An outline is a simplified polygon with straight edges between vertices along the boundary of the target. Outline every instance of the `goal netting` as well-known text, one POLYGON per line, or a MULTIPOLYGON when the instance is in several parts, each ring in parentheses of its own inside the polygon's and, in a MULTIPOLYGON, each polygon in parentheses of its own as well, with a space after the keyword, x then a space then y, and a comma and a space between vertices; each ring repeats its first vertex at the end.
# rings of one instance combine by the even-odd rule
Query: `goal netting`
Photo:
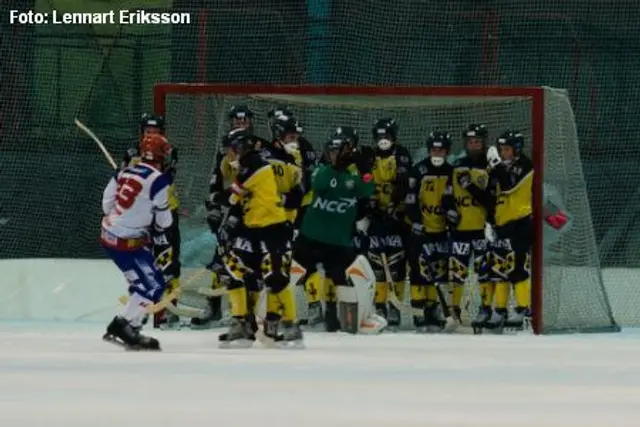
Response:
MULTIPOLYGON (((180 166, 177 183, 182 205, 188 216, 183 219, 183 259, 187 273, 203 266, 212 259, 215 243, 204 221, 204 202, 218 145, 228 126, 225 114, 233 104, 245 103, 255 112, 254 131, 258 136, 268 137, 267 111, 276 104, 287 104, 304 127, 305 135, 319 151, 332 129, 341 125, 353 126, 360 132, 362 144, 370 143, 370 130, 375 120, 381 117, 394 117, 400 126, 399 141, 412 151, 415 162, 424 158, 427 135, 434 129, 448 130, 454 137, 454 153, 462 153, 461 131, 470 123, 482 123, 488 126, 492 142, 506 127, 524 132, 528 154, 542 147, 532 147, 534 133, 543 132, 544 154, 536 157, 536 172, 543 172, 545 193, 571 214, 573 221, 569 231, 559 236, 546 226, 538 228, 535 242, 543 251, 542 261, 532 267, 543 270, 533 285, 534 300, 539 297, 539 313, 534 312, 543 333, 574 331, 604 331, 616 329, 600 267, 589 203, 581 165, 574 115, 566 91, 545 87, 543 97, 535 98, 524 89, 520 95, 517 89, 493 90, 489 95, 473 88, 450 89, 445 96, 436 90, 426 94, 424 89, 416 95, 405 92, 400 95, 371 93, 359 94, 356 87, 349 94, 333 95, 263 89, 250 93, 198 85, 159 85, 156 89, 156 110, 166 116, 168 138, 180 151, 180 166)), ((479 304, 477 283, 472 276, 465 287, 464 317, 473 316, 479 304)), ((306 302, 299 291, 298 304, 301 317, 305 316, 306 302)), ((409 327, 412 320, 405 318, 402 325, 409 327)))

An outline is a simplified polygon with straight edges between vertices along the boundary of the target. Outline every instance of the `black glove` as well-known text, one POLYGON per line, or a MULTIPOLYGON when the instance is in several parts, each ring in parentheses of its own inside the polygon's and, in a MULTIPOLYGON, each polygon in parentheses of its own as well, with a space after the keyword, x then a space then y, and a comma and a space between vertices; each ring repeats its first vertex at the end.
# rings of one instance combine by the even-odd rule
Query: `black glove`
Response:
POLYGON ((375 153, 372 147, 366 146, 360 146, 356 151, 354 159, 354 163, 358 169, 361 175, 371 173, 375 162, 375 153))
POLYGON ((130 164, 133 157, 137 157, 139 154, 139 152, 137 148, 132 147, 128 149, 127 149, 122 158, 121 165, 121 169, 127 168, 126 167, 130 164))
POLYGON ((471 180, 471 176, 469 172, 467 171, 463 171, 458 174, 457 179, 458 184, 463 188, 466 189, 472 184, 471 180))
POLYGON ((448 224, 453 227, 457 226, 460 220, 460 219, 459 215, 457 211, 453 209, 451 209, 446 211, 445 216, 446 214, 446 219, 448 224))
POLYGON ((205 206, 207 210, 207 214, 206 219, 212 233, 216 234, 222 223, 224 216, 224 210, 222 206, 206 201, 205 206))

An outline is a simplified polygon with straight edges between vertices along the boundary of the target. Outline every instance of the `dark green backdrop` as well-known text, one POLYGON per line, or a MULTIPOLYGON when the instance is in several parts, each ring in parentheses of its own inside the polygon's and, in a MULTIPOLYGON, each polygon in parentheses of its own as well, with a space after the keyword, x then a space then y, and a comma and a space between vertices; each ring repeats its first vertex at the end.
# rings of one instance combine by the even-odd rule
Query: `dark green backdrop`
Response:
MULTIPOLYGON (((105 139, 110 151, 120 154, 136 137, 136 117, 152 107, 152 85, 158 81, 191 81, 261 83, 318 83, 412 85, 544 85, 568 89, 576 113, 582 159, 603 265, 638 265, 635 248, 640 244, 640 230, 635 226, 640 197, 636 192, 638 186, 640 94, 640 3, 634 1, 604 0, 464 1, 363 1, 334 0, 328 10, 322 10, 327 1, 274 1, 176 1, 170 6, 159 0, 147 3, 159 10, 189 10, 195 19, 191 26, 9 26, 7 13, 10 8, 50 10, 53 3, 4 0, 1 25, 0 64, 0 257, 100 257, 96 241, 100 192, 110 171, 97 151, 73 126, 73 117, 79 117, 105 139)), ((76 11, 108 9, 108 2, 83 2, 76 11)))

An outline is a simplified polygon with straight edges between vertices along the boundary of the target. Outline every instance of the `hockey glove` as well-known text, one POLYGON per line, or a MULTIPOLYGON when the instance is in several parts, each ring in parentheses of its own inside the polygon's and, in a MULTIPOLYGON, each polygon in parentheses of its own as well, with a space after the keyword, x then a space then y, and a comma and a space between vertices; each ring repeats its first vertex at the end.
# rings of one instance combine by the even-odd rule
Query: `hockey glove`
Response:
POLYGON ((458 184, 464 189, 466 189, 472 184, 471 181, 471 176, 469 172, 467 171, 463 171, 458 174, 457 179, 458 184))
POLYGON ((413 223, 411 227, 411 229, 412 233, 416 236, 421 236, 423 233, 423 228, 422 224, 418 223, 413 223))
POLYGON ((489 168, 493 169, 494 168, 502 162, 502 160, 499 153, 497 148, 494 145, 487 150, 487 152, 486 156, 489 168))
POLYGON ((460 219, 459 215, 457 211, 453 209, 451 209, 446 211, 446 219, 448 224, 452 227, 456 227, 458 224, 460 219))
POLYGON ((127 167, 131 162, 131 160, 139 155, 138 149, 133 147, 127 150, 123 156, 121 164, 121 169, 123 169, 127 167))
POLYGON ((375 153, 372 147, 366 146, 361 146, 356 153, 355 156, 354 162, 358 170, 361 175, 369 174, 372 172, 375 161, 375 153))
POLYGON ((497 236, 495 231, 490 223, 486 223, 485 226, 484 232, 485 238, 488 242, 492 243, 496 241, 497 240, 497 236))

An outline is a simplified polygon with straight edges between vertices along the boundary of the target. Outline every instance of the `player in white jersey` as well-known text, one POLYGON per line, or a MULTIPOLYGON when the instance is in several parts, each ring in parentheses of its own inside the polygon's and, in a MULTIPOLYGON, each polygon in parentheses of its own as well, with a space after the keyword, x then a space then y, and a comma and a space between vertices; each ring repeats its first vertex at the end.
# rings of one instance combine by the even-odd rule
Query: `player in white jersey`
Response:
POLYGON ((166 282, 162 273, 155 264, 151 249, 150 230, 154 228, 154 236, 169 228, 173 221, 169 205, 169 188, 171 184, 170 175, 163 172, 165 161, 170 156, 172 148, 163 135, 155 134, 144 137, 140 145, 140 163, 125 168, 116 174, 109 182, 104 191, 102 203, 104 215, 102 222, 101 242, 108 255, 123 273, 129 284, 130 299, 120 312, 108 326, 103 340, 123 345, 126 349, 145 350, 160 350, 159 340, 139 334, 146 312, 146 308, 160 300, 166 287, 166 282))

